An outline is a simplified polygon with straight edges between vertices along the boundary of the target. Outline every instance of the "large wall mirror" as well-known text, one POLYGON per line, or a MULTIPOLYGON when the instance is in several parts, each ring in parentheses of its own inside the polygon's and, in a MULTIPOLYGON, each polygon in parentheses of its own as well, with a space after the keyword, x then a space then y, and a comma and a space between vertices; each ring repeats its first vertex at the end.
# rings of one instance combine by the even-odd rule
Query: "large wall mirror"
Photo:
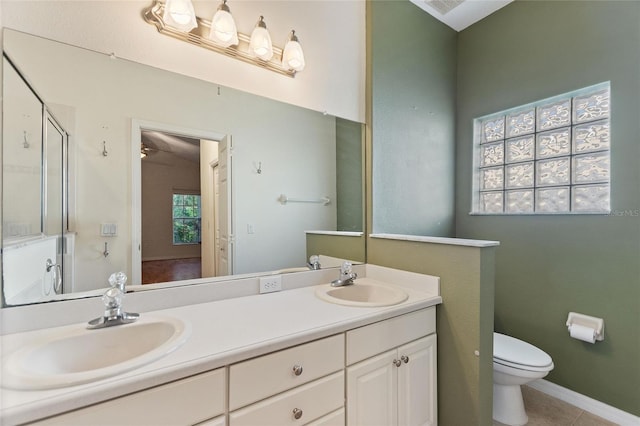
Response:
MULTIPOLYGON (((109 274, 122 269, 139 289, 151 289, 148 283, 187 280, 194 269, 206 277, 306 270, 308 260, 306 232, 335 233, 359 239, 363 244, 363 132, 361 124, 180 75, 5 28, 3 68, 3 303, 7 306, 95 295, 106 286, 109 274), (154 279, 154 270, 165 268, 170 260, 178 260, 170 278, 154 279)), ((365 261, 357 256, 348 260, 365 261)))

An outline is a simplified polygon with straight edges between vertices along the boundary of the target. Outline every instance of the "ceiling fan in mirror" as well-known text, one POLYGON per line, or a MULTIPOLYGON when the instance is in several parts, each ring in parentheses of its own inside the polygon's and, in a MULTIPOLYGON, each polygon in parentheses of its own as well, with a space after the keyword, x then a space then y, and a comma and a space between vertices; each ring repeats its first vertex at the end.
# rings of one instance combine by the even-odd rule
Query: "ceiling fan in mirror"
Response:
POLYGON ((157 152, 158 150, 147 146, 146 147, 144 143, 141 143, 140 156, 141 159, 143 159, 150 155, 151 155, 157 152))

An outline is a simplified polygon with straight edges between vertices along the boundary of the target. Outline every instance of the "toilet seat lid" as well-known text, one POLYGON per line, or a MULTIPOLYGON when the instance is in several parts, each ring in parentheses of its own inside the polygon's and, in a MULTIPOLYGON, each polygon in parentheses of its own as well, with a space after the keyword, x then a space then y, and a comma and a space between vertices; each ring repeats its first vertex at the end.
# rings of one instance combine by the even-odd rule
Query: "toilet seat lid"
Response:
POLYGON ((515 365, 535 367, 541 368, 553 365, 551 357, 547 353, 536 347, 528 343, 513 337, 494 332, 494 360, 498 361, 503 361, 510 364, 515 365))

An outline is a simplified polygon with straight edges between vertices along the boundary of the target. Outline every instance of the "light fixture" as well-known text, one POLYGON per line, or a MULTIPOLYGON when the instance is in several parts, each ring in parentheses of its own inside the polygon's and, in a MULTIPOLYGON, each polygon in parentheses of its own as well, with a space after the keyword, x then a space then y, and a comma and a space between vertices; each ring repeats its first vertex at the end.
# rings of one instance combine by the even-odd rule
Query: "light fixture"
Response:
POLYGON ((263 16, 260 16, 259 20, 256 25, 251 35, 250 46, 250 50, 254 55, 263 60, 266 61, 270 60, 273 56, 273 48, 271 38, 266 26, 263 16))
POLYGON ((196 17, 193 5, 191 0, 166 0, 163 17, 164 22, 168 25, 177 29, 188 32, 197 27, 196 17))
POLYGON ((239 43, 236 25, 229 8, 226 4, 228 0, 224 0, 218 8, 212 19, 209 38, 218 44, 224 47, 228 47, 232 45, 236 45, 239 43))
POLYGON ((152 0, 152 4, 142 12, 146 22, 155 26, 160 33, 177 39, 280 74, 293 77, 306 66, 301 47, 294 31, 289 34, 286 50, 273 45, 262 15, 250 36, 239 32, 225 0, 215 0, 222 2, 210 22, 194 15, 191 0, 152 0))
POLYGON ((142 159, 146 157, 147 157, 148 154, 150 150, 148 150, 150 149, 143 144, 145 143, 141 143, 140 154, 140 158, 142 159))
POLYGON ((283 52, 282 61, 284 68, 291 69, 297 71, 301 71, 304 69, 305 65, 304 53, 300 44, 298 38, 295 34, 295 30, 292 30, 290 34, 289 39, 286 44, 283 52))

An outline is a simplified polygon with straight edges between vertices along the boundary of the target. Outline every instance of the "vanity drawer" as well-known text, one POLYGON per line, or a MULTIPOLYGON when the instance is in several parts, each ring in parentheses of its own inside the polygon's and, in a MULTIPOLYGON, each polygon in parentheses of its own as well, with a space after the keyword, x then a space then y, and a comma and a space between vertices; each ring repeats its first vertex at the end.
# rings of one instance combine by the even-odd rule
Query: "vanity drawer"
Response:
POLYGON ((431 307, 410 313, 352 330, 346 333, 347 347, 347 366, 360 361, 435 332, 436 328, 436 315, 435 307, 431 307))
POLYGON ((340 409, 326 415, 319 419, 307 424, 307 426, 345 426, 345 408, 340 408, 340 409))
POLYGON ((309 382, 344 368, 344 334, 340 334, 266 355, 230 366, 229 395, 229 409, 234 410, 278 393, 309 382), (296 373, 296 367, 300 367, 296 373))
POLYGON ((95 426, 132 425, 190 425, 198 423, 224 413, 225 409, 225 368, 216 370, 149 389, 67 413, 32 423, 34 425, 95 426))
POLYGON ((280 394, 231 413, 229 417, 229 426, 253 426, 258 425, 269 426, 304 425, 315 420, 320 420, 326 415, 344 406, 344 372, 342 371, 280 394), (299 412, 299 418, 294 417, 295 412, 299 412))

